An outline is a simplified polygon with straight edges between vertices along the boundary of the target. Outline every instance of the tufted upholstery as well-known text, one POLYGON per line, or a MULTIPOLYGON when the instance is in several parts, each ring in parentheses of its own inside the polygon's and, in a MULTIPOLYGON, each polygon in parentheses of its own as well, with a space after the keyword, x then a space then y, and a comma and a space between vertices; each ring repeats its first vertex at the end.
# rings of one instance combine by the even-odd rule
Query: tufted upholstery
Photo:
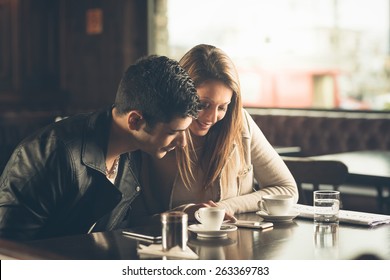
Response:
MULTIPOLYGON (((252 108, 247 109, 270 142, 276 146, 298 146, 302 148, 301 156, 309 156, 357 150, 371 150, 375 149, 390 150, 390 113, 356 112, 286 109, 252 108)), ((0 174, 13 150, 22 139, 36 130, 54 121, 56 116, 62 115, 58 112, 1 112, 0 117, 0 174)))
POLYGON ((310 110, 288 109, 246 108, 272 145, 277 146, 298 146, 302 148, 301 156, 309 156, 359 150, 390 150, 390 113, 374 112, 310 110))

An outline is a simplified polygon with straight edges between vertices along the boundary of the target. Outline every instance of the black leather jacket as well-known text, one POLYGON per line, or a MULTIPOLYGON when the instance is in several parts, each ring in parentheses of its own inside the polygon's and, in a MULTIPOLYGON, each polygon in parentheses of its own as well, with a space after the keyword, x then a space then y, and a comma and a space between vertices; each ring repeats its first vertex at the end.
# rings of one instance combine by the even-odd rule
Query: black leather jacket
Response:
POLYGON ((111 109, 103 112, 77 115, 53 124, 41 130, 27 138, 16 148, 0 178, 0 238, 31 240, 71 234, 86 233, 99 219, 115 210, 115 217, 109 217, 109 225, 104 225, 104 229, 113 229, 119 226, 131 203, 138 195, 141 189, 134 171, 134 164, 130 165, 130 154, 121 155, 121 169, 117 176, 116 187, 105 177, 105 154, 110 127, 111 109), (126 187, 126 203, 122 203, 124 195, 120 190, 126 187))

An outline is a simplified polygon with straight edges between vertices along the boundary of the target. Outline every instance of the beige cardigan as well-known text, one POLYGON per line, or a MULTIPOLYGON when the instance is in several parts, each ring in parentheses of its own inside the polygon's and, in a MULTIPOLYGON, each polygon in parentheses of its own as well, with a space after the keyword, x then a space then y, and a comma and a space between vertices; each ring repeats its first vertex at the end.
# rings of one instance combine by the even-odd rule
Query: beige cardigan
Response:
POLYGON ((248 113, 244 110, 244 118, 243 145, 247 166, 239 166, 232 168, 228 163, 232 161, 239 162, 239 155, 237 149, 234 147, 229 161, 222 171, 226 176, 220 176, 220 180, 206 191, 199 183, 203 181, 200 171, 191 189, 187 189, 184 185, 177 171, 174 153, 170 153, 160 160, 153 160, 149 158, 149 169, 153 174, 150 173, 151 183, 149 184, 154 185, 154 192, 160 194, 154 198, 161 202, 162 211, 175 209, 182 210, 187 206, 196 203, 205 202, 209 200, 215 201, 219 206, 223 207, 230 213, 254 212, 258 209, 257 203, 263 195, 270 194, 289 194, 294 196, 296 202, 298 199, 298 193, 297 186, 293 177, 283 161, 267 140, 257 125, 248 113), (261 187, 259 191, 254 190, 254 177, 261 187))

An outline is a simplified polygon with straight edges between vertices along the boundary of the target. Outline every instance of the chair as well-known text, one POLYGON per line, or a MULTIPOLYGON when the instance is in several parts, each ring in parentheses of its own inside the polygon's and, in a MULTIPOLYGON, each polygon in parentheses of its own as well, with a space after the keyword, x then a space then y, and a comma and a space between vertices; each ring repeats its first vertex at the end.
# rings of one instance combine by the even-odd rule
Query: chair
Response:
POLYGON ((346 165, 340 161, 330 160, 317 160, 310 158, 287 157, 283 157, 283 159, 296 181, 298 188, 300 197, 298 203, 305 204, 311 203, 304 191, 302 185, 305 184, 311 184, 313 187, 313 191, 319 189, 320 185, 331 185, 335 191, 339 186, 345 182, 348 174, 348 169, 346 165))

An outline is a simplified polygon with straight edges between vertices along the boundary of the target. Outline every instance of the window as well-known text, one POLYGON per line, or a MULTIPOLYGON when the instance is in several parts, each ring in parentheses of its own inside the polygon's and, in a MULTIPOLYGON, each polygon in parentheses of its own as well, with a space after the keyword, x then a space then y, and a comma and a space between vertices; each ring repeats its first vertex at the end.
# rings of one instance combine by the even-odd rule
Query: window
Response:
POLYGON ((235 62, 240 75, 244 105, 261 107, 314 108, 369 110, 390 110, 389 7, 389 0, 276 0, 270 1, 248 0, 161 0, 155 16, 156 32, 160 36, 155 38, 156 52, 178 59, 190 48, 200 43, 212 44, 224 50, 235 62))

